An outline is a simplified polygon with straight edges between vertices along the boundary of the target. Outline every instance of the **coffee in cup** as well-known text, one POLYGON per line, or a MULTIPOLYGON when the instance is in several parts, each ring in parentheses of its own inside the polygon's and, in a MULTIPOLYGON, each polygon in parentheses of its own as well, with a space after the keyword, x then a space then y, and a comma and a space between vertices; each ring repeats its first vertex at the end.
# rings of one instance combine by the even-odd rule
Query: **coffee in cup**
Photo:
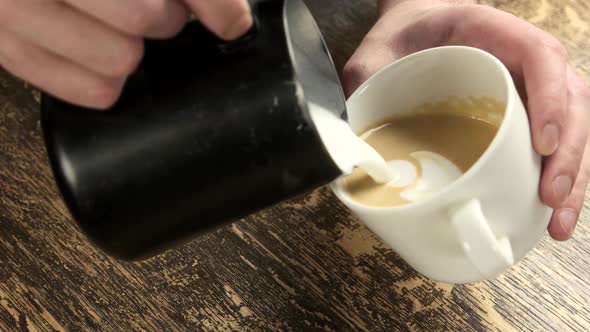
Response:
MULTIPOLYGON (((439 177, 447 176, 443 182, 436 182, 433 190, 424 195, 424 191, 414 190, 414 200, 377 202, 369 196, 363 204, 353 188, 346 188, 340 178, 331 185, 334 193, 362 222, 416 270, 431 279, 452 283, 467 283, 494 278, 509 269, 531 251, 544 235, 552 212, 540 199, 538 191, 543 160, 533 149, 526 110, 508 70, 498 59, 483 50, 460 46, 446 46, 417 52, 385 67, 362 84, 347 101, 347 120, 353 132, 366 134, 366 139, 385 155, 384 159, 399 158, 411 169, 416 168, 416 183, 406 185, 418 187, 428 168, 439 177), (442 172, 432 165, 444 164, 446 159, 456 166, 455 174, 442 172), (425 140, 415 138, 418 131, 424 136, 439 132, 436 138, 425 140), (444 148, 453 137, 462 147, 444 148), (388 139, 395 130, 398 134, 395 139, 407 141, 398 144, 388 139), (491 127, 464 116, 473 117, 498 126, 491 127), (385 140, 392 146, 378 147, 385 140), (469 153, 466 140, 475 152, 469 153), (406 145, 413 145, 412 149, 406 150, 406 145)), ((403 175, 402 165, 390 165, 403 175)))
POLYGON ((385 159, 396 176, 394 180, 387 183, 376 183, 362 168, 358 168, 350 175, 341 179, 342 187, 356 202, 370 206, 397 206, 417 201, 451 184, 469 169, 481 156, 491 143, 499 127, 505 105, 490 98, 453 98, 423 105, 412 111, 395 115, 373 125, 359 135, 385 159))

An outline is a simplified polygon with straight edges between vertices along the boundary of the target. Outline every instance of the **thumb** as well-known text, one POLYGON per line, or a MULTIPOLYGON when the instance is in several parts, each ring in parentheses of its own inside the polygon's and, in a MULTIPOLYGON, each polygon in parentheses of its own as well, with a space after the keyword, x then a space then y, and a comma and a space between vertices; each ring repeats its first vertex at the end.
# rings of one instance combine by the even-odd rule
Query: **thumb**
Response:
POLYGON ((189 7, 198 19, 215 34, 225 40, 233 40, 246 33, 253 23, 250 6, 247 0, 184 0, 185 4, 189 7))
POLYGON ((386 43, 379 42, 367 36, 352 56, 344 67, 342 75, 343 77, 343 84, 346 96, 350 96, 355 90, 369 78, 385 66, 395 60, 395 55, 391 48, 386 45, 386 43))

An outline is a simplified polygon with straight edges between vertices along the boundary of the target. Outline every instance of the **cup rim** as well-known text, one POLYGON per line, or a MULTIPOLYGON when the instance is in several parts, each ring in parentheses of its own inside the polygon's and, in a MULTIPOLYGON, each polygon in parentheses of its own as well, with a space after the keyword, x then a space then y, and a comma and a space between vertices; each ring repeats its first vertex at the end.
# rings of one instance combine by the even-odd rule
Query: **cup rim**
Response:
POLYGON ((496 134, 487 148, 474 164, 463 174, 455 181, 441 190, 419 201, 395 206, 373 206, 360 203, 353 200, 350 196, 342 187, 339 182, 342 177, 340 177, 330 184, 332 190, 340 200, 352 209, 356 211, 360 210, 365 211, 369 210, 372 212, 402 212, 428 205, 453 191, 476 174, 491 157, 506 134, 508 123, 514 111, 516 99, 516 90, 509 71, 499 59, 490 53, 477 48, 466 46, 440 46, 419 51, 404 57, 387 65, 378 71, 356 89, 348 99, 347 103, 354 98, 356 98, 377 78, 405 63, 430 53, 435 53, 443 51, 460 52, 470 52, 478 55, 495 65, 497 69, 502 75, 503 80, 501 82, 506 90, 506 104, 502 121, 496 134))

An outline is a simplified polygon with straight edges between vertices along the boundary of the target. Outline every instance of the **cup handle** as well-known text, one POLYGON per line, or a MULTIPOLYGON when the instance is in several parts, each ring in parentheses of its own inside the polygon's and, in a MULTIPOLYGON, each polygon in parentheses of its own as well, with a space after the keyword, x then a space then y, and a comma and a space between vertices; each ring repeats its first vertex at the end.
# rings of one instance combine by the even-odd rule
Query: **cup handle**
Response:
POLYGON ((464 252, 471 262, 486 279, 493 279, 500 273, 514 265, 514 259, 512 247, 508 238, 504 237, 497 238, 493 233, 487 220, 482 211, 480 202, 476 199, 473 199, 450 212, 451 224, 459 239, 464 252))

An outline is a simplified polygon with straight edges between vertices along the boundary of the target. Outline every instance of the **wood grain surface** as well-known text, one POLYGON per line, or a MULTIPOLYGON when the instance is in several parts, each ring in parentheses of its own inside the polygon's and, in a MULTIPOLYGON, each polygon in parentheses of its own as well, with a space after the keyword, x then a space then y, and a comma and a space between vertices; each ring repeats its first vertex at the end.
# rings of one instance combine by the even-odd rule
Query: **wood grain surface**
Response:
MULTIPOLYGON (((122 263, 105 256, 86 242, 73 223, 55 189, 44 152, 39 124, 38 92, 0 70, 0 331, 257 331, 261 330, 332 331, 590 331, 590 232, 587 205, 574 239, 566 243, 557 243, 547 238, 517 266, 495 281, 465 286, 453 286, 428 280, 415 272, 391 250, 382 244, 345 209, 325 187, 306 197, 272 208, 148 261, 140 263, 122 263)), ((587 77, 590 72, 590 3, 585 0, 498 0, 486 2, 522 17, 554 33, 569 49, 572 63, 587 77)), ((375 19, 375 3, 369 0, 307 1, 325 34, 338 68, 342 67, 375 19)))

